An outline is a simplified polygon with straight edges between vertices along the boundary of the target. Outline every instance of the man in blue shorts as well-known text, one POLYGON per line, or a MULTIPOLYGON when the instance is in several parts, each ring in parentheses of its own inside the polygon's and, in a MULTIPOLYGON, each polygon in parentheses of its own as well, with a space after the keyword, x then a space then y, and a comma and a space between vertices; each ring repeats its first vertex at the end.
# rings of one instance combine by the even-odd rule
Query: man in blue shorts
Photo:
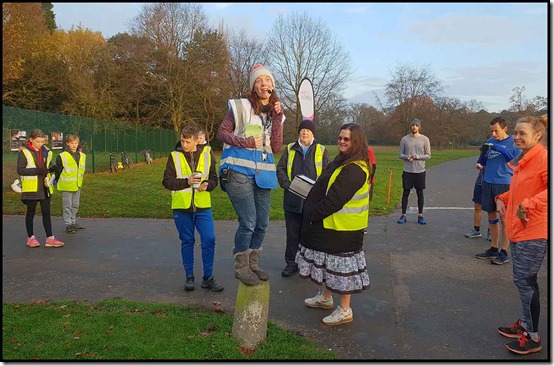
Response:
MULTIPOLYGON (((480 225, 482 218, 482 210, 481 206, 482 198, 482 188, 483 178, 485 170, 484 166, 481 166, 481 170, 477 165, 478 173, 475 183, 473 192, 474 212, 474 226, 472 230, 465 234, 465 238, 481 238, 480 225)), ((488 145, 482 145, 487 149, 485 150, 482 146, 480 155, 478 161, 481 160, 488 149, 488 145)), ((488 228, 487 233, 487 240, 491 242, 490 233, 490 228, 488 228)))
POLYGON ((501 117, 494 117, 490 123, 490 128, 491 136, 485 144, 488 147, 486 152, 477 164, 477 170, 486 165, 486 170, 483 178, 482 193, 482 200, 481 205, 483 210, 487 212, 491 236, 491 247, 482 253, 476 254, 476 257, 480 259, 490 259, 492 264, 500 265, 509 262, 507 252, 509 245, 508 233, 505 229, 503 216, 498 217, 495 197, 509 190, 513 171, 506 163, 522 152, 516 146, 512 135, 507 135, 507 124, 505 119, 501 117), (502 250, 498 251, 500 238, 502 241, 502 250), (499 221, 502 225, 502 231, 499 225, 499 221))

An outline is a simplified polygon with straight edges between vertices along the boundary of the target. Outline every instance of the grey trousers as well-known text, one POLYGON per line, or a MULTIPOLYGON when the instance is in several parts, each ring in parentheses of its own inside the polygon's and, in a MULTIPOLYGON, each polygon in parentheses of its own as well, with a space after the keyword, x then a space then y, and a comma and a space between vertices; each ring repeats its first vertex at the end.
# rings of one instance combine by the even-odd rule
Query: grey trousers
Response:
POLYGON ((71 225, 76 223, 76 216, 78 211, 80 200, 80 194, 81 190, 80 189, 74 192, 70 192, 62 191, 63 216, 64 222, 66 226, 71 225))
POLYGON ((522 307, 521 324, 524 329, 529 332, 538 332, 538 327, 540 311, 540 304, 539 289, 537 281, 537 274, 540 269, 546 254, 548 241, 543 239, 541 240, 535 240, 516 242, 511 242, 511 248, 513 267, 513 280, 519 291, 522 307))

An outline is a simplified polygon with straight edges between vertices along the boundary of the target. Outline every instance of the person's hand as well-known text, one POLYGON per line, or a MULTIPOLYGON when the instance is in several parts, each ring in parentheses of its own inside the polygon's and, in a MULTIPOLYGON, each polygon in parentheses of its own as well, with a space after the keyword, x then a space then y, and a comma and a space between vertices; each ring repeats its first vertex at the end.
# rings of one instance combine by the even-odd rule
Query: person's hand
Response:
POLYGON ((277 114, 281 114, 282 113, 282 109, 281 104, 278 100, 277 102, 275 102, 274 106, 274 110, 277 114))
POLYGON ((44 167, 41 168, 37 167, 36 170, 36 174, 39 175, 46 175, 48 173, 48 169, 44 167))
POLYGON ((413 162, 414 158, 412 155, 409 155, 407 160, 410 162, 413 162))
POLYGON ((528 222, 527 214, 525 210, 524 209, 520 203, 516 211, 516 216, 520 219, 526 222, 528 222))
POLYGON ((418 160, 419 158, 420 157, 416 154, 413 154, 412 156, 413 160, 418 160))
POLYGON ((256 148, 261 148, 263 145, 263 140, 261 136, 254 136, 254 137, 256 148))
POLYGON ((506 207, 504 203, 501 199, 497 199, 496 201, 497 211, 501 216, 504 216, 506 212, 506 207))
POLYGON ((193 184, 198 184, 200 183, 202 178, 200 174, 194 173, 187 177, 187 181, 190 186, 195 185, 193 184))
POLYGON ((208 186, 208 182, 207 181, 203 181, 205 182, 202 182, 196 190, 199 192, 202 192, 207 190, 208 186))
POLYGON ((476 167, 476 169, 480 171, 481 170, 483 169, 483 165, 479 163, 477 163, 475 167, 476 167))

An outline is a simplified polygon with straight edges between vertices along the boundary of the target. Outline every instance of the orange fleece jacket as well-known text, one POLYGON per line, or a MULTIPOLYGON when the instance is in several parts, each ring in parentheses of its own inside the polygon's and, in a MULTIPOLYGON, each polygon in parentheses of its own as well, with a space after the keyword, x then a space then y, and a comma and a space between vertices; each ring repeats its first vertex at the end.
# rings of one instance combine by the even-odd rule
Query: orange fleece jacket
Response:
POLYGON ((525 154, 520 155, 511 161, 507 163, 513 170, 514 174, 511 180, 509 191, 497 196, 496 199, 501 199, 506 206, 506 214, 505 219, 506 227, 510 241, 517 242, 531 240, 544 239, 548 240, 548 152, 540 142, 525 154), (516 216, 517 208, 521 204, 527 215, 528 221, 527 223, 516 216))

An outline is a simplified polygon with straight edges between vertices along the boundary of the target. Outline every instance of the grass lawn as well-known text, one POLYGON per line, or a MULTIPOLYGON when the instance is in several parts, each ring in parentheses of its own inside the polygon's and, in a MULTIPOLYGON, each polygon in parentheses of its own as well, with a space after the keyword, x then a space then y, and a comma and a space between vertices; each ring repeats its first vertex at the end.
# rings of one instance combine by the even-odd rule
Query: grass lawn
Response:
MULTIPOLYGON (((106 218, 115 217, 172 219, 170 192, 161 185, 167 158, 158 158, 150 165, 139 163, 130 169, 126 169, 114 174, 108 172, 86 173, 82 190, 78 217, 99 217, 106 218)), ((398 158, 398 147, 376 147, 374 149, 377 161, 377 167, 375 178, 374 196, 370 208, 370 215, 387 215, 396 207, 400 200, 402 192, 401 179, 403 164, 398 158), (388 204, 388 183, 392 171, 390 200, 388 204)), ((237 218, 228 196, 218 187, 211 193, 214 220, 228 220, 237 218)), ((19 198, 19 194, 12 191, 9 187, 15 176, 10 180, 4 177, 3 214, 25 215, 26 207, 19 198)), ((432 157, 426 164, 428 168, 446 161, 478 155, 478 149, 464 149, 460 150, 432 150, 432 157)), ((284 220, 284 214, 282 209, 283 189, 272 190, 270 216, 270 220, 284 220)), ((52 198, 51 216, 62 216, 61 194, 57 191, 52 198)), ((338 152, 337 146, 328 146, 332 159, 338 152)), ((216 152, 216 159, 219 160, 221 152, 216 152)), ((4 170, 16 168, 4 165, 4 170)), ((276 162, 281 157, 279 153, 276 162)))
POLYGON ((333 352, 316 348, 313 341, 284 330, 268 321, 267 339, 258 345, 255 351, 241 350, 239 342, 230 337, 233 323, 232 316, 189 306, 145 303, 115 299, 92 304, 84 302, 65 301, 27 304, 3 304, 3 361, 39 360, 103 360, 255 360, 323 360, 336 359, 333 352))

